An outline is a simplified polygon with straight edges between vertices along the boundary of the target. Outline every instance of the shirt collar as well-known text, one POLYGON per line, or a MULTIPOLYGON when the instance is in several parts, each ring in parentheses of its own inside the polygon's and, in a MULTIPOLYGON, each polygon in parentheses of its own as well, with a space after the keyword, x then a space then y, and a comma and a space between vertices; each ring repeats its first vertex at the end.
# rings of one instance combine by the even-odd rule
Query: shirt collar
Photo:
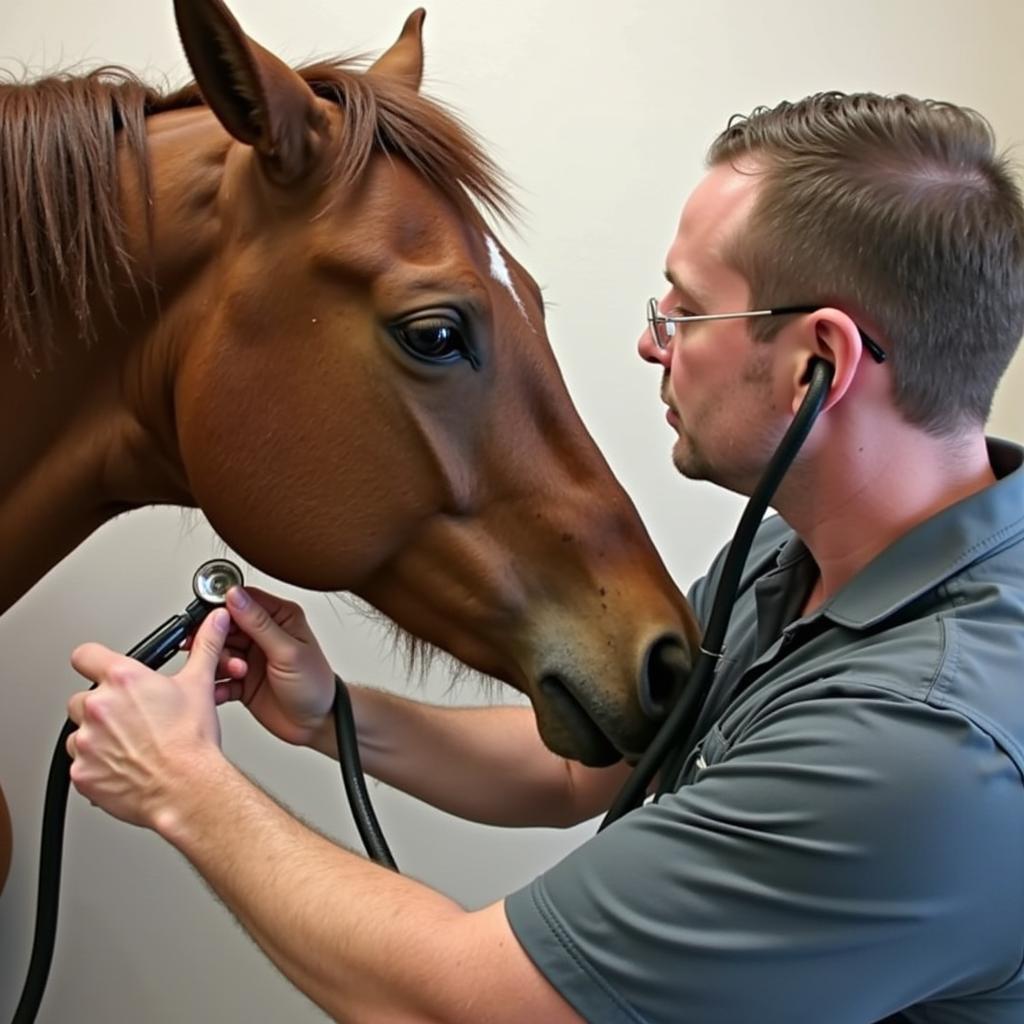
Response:
MULTIPOLYGON (((1024 531, 1024 449, 1010 442, 989 438, 987 443, 990 462, 997 477, 997 482, 945 509, 912 529, 882 552, 810 617, 825 616, 841 625, 861 629, 869 628, 1024 531)), ((781 569, 810 554, 800 538, 793 536, 779 551, 777 563, 781 569)))

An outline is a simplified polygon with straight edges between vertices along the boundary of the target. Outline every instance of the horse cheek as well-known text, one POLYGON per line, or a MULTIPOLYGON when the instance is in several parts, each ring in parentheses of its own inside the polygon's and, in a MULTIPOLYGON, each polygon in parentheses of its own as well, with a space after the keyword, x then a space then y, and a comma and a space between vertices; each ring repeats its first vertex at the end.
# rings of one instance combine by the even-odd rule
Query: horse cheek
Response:
POLYGON ((388 414, 388 399, 375 394, 365 367, 353 376, 361 386, 345 390, 327 359, 322 366, 268 364, 248 352, 249 373, 238 372, 239 361, 222 341, 215 351, 195 360, 183 371, 177 387, 178 428, 181 456, 192 494, 216 531, 234 551, 263 571, 295 585, 322 590, 352 589, 379 569, 411 537, 437 501, 430 477, 410 454, 388 414), (256 380, 274 379, 271 401, 256 380))

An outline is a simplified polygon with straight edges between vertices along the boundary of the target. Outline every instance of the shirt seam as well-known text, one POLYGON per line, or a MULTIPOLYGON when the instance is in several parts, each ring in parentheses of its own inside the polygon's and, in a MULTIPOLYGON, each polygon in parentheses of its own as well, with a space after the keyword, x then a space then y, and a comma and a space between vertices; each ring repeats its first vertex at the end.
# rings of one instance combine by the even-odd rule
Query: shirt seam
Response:
MULTIPOLYGON (((558 918, 557 913, 542 890, 540 881, 530 889, 531 902, 563 951, 583 974, 635 1024, 647 1024, 644 1018, 636 1012, 584 957, 573 941, 568 931, 558 918)), ((564 991, 561 995, 566 998, 564 991)))
POLYGON ((848 627, 862 630, 875 627, 897 613, 918 596, 947 582, 954 572, 961 572, 972 564, 973 556, 981 550, 994 548, 1011 534, 1021 532, 1020 528, 1024 523, 1024 515, 1022 515, 960 552, 942 568, 935 571, 927 582, 916 589, 901 596, 896 602, 882 609, 854 619, 848 615, 837 614, 837 610, 826 603, 820 610, 834 621, 848 627))
POLYGON ((996 721, 951 693, 944 682, 953 680, 960 663, 959 622, 954 617, 938 617, 943 647, 936 672, 924 698, 928 703, 953 710, 988 734, 1010 757, 1018 771, 1024 786, 1024 748, 996 721), (932 701, 933 692, 938 696, 932 701))
MULTIPOLYGON (((947 690, 943 690, 940 706, 954 711, 985 733, 997 744, 1014 766, 1024 787, 1024 750, 996 722, 953 696, 947 690)), ((940 677, 944 676, 951 679, 959 662, 960 645, 954 636, 959 632, 956 619, 940 619, 943 637, 943 651, 953 648, 957 654, 947 663, 945 658, 940 658, 940 665, 927 696, 931 697, 933 687, 939 683, 940 677)), ((1015 983, 1024 968, 1024 943, 1021 944, 1017 965, 1003 982, 973 994, 977 996, 997 994, 1015 983)))
MULTIPOLYGON (((960 658, 960 645, 956 642, 956 638, 950 636, 946 621, 943 616, 935 616, 934 620, 938 627, 940 647, 940 651, 936 661, 934 672, 923 697, 925 701, 930 703, 937 690, 942 690, 941 682, 943 677, 952 678, 960 658)), ((957 598, 953 597, 954 603, 957 598)))

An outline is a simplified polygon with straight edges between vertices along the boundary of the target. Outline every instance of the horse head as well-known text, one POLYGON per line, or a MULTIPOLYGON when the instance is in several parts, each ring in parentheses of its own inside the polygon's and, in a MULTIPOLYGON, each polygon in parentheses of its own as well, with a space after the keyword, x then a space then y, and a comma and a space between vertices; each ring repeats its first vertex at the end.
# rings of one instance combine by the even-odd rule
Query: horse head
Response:
POLYGON ((174 388, 181 459, 194 496, 220 534, 242 555, 273 574, 308 588, 353 590, 409 631, 530 695, 546 744, 559 753, 597 764, 642 751, 651 733, 665 683, 654 661, 665 644, 689 645, 693 625, 631 506, 583 426, 568 397, 545 334, 543 300, 535 282, 494 237, 466 193, 495 201, 501 192, 486 161, 456 124, 420 97, 422 10, 410 16, 397 42, 362 76, 337 76, 334 89, 317 88, 246 36, 219 0, 177 0, 183 43, 204 99, 235 143, 227 153, 216 209, 223 234, 205 277, 189 291, 188 344, 182 347, 174 388))
MULTIPOLYGON (((499 175, 459 121, 420 95, 423 11, 411 14, 397 42, 363 74, 344 61, 294 70, 246 35, 221 0, 175 0, 178 27, 197 86, 168 97, 145 92, 144 118, 118 113, 116 190, 126 273, 108 273, 112 308, 94 318, 95 345, 62 352, 52 371, 0 391, 0 401, 24 425, 38 418, 6 479, 20 488, 15 508, 0 508, 0 539, 39 533, 10 573, 11 598, 112 514, 147 503, 199 506, 225 541, 252 565, 296 586, 358 594, 408 632, 530 696, 544 741, 556 752, 597 765, 640 753, 652 734, 673 684, 667 661, 687 663, 697 637, 692 615, 662 565, 634 508, 585 430, 568 395, 547 340, 541 291, 490 230, 480 206, 501 212, 507 199, 499 175)), ((67 310, 52 317, 55 327, 76 322, 67 310)))

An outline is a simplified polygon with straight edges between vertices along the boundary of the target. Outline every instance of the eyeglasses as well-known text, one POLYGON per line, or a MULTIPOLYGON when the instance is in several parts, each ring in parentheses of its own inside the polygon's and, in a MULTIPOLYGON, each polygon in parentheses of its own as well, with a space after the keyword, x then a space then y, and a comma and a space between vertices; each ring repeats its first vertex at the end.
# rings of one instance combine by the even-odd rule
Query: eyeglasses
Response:
MULTIPOLYGON (((676 325, 684 323, 794 314, 814 313, 823 307, 819 305, 789 306, 767 309, 729 313, 671 316, 663 314, 658 310, 658 300, 652 297, 647 302, 647 319, 652 338, 658 349, 665 351, 676 332, 676 325)), ((858 326, 858 331, 865 348, 876 362, 880 364, 886 361, 888 355, 881 346, 862 330, 858 326)))

